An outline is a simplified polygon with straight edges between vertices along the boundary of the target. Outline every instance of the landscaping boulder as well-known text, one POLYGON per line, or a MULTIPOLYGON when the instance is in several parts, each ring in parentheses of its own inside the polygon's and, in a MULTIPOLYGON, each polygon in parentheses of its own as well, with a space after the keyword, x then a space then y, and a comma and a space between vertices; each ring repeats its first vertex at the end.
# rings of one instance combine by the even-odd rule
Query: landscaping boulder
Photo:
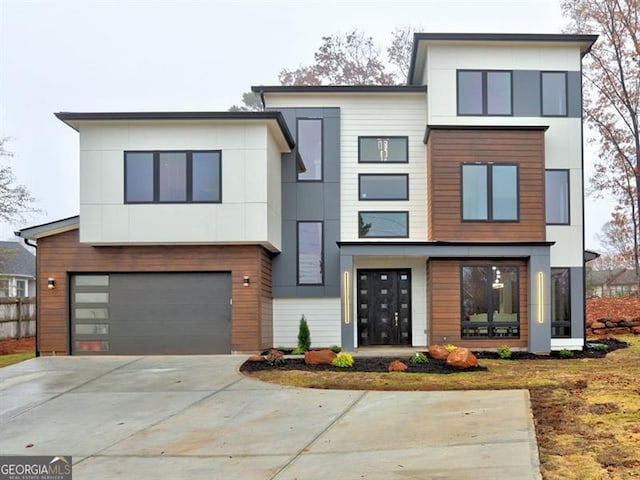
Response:
POLYGON ((321 350, 314 350, 305 352, 304 357, 305 364, 310 365, 330 365, 337 355, 332 351, 328 349, 321 350))
POLYGON ((264 356, 258 355, 250 355, 247 361, 250 362, 263 362, 266 360, 264 356))
POLYGON ((606 326, 606 324, 599 321, 598 321, 591 323, 591 328, 594 329, 598 329, 605 328, 606 326))
POLYGON ((447 364, 455 367, 460 369, 464 369, 478 366, 478 361, 474 354, 468 349, 459 347, 451 353, 449 355, 447 358, 447 364))
POLYGON ((431 357, 438 360, 444 360, 448 358, 449 354, 449 352, 444 346, 440 345, 432 345, 428 347, 428 352, 431 357))
POLYGON ((398 360, 394 360, 389 366, 388 370, 391 372, 402 372, 408 369, 407 365, 402 362, 398 360))
POLYGON ((640 326, 635 326, 637 327, 632 327, 632 333, 636 335, 640 335, 640 326))

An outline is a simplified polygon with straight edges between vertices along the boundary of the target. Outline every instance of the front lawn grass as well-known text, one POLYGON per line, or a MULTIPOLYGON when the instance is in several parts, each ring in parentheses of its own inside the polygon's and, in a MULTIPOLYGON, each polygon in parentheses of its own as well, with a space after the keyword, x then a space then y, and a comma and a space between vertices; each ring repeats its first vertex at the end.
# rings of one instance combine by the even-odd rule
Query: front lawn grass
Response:
POLYGON ((0 368, 18 363, 35 357, 35 354, 32 350, 27 352, 22 352, 11 354, 0 355, 0 368))
POLYGON ((590 480, 612 479, 621 480, 640 478, 640 337, 626 336, 618 339, 631 343, 631 347, 612 352, 602 359, 544 360, 480 360, 481 365, 489 368, 487 372, 459 373, 446 375, 426 374, 270 370, 252 373, 252 377, 269 382, 292 386, 325 389, 392 390, 429 391, 440 390, 468 390, 529 389, 538 441, 543 478, 549 480, 571 479, 590 480))

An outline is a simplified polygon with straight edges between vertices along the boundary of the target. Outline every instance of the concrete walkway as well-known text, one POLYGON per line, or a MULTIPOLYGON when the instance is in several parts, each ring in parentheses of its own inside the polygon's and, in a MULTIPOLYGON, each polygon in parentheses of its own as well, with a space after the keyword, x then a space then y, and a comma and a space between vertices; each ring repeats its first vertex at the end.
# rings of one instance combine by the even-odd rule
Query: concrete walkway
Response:
POLYGON ((0 455, 73 455, 73 480, 127 478, 140 480, 164 478, 181 479, 361 479, 540 479, 538 456, 527 391, 395 392, 329 391, 281 387, 245 378, 236 371, 246 356, 186 356, 178 357, 43 357, 0 369, 0 455))

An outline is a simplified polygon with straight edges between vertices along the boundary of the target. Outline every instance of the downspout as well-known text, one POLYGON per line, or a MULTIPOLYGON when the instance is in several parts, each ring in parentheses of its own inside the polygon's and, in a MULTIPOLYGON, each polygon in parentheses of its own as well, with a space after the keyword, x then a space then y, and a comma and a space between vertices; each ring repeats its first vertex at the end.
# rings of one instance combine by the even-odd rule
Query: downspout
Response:
POLYGON ((261 101, 263 109, 264 112, 266 109, 266 105, 264 95, 264 90, 260 90, 259 94, 260 96, 261 101))
MULTIPOLYGON (((40 294, 40 288, 36 288, 36 307, 35 330, 35 357, 39 357, 38 327, 40 309, 38 307, 38 298, 40 294)), ((24 243, 28 246, 33 248, 37 250, 37 243, 30 243, 28 238, 23 238, 24 243)), ((36 265, 39 260, 39 256, 36 254, 36 265)), ((14 233, 19 236, 19 231, 14 233)), ((37 277, 37 269, 36 267, 36 279, 37 277)))

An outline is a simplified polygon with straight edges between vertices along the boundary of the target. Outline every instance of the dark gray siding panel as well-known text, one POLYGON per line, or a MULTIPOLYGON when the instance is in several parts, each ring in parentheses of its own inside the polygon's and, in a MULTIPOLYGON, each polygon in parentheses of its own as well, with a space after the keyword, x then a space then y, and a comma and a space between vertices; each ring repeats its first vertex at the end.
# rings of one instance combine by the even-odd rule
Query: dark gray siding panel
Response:
POLYGON ((540 82, 540 71, 516 70, 513 73, 513 112, 514 116, 527 117, 538 117, 541 113, 540 82))
POLYGON ((570 283, 571 305, 571 338, 580 338, 584 337, 585 319, 584 292, 584 272, 582 267, 572 267, 570 270, 570 283))
POLYGON ((323 118, 323 182, 298 182, 296 170, 296 151, 282 155, 282 197, 283 207, 282 252, 273 258, 273 298, 296 297, 339 297, 339 251, 336 245, 340 234, 340 108, 285 108, 280 110, 293 136, 297 136, 297 118, 323 118), (297 221, 324 221, 324 286, 297 286, 297 221))
POLYGON ((570 71, 567 76, 568 92, 568 117, 581 118, 581 76, 580 72, 574 71, 570 71))

